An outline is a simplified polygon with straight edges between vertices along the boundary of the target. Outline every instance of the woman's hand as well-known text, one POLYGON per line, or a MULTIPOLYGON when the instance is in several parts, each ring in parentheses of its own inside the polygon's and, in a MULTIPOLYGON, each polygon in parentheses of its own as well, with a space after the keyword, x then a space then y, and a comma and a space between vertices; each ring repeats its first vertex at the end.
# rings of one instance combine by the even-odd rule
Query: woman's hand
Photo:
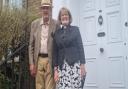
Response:
POLYGON ((80 65, 81 74, 81 78, 85 77, 87 72, 86 73, 85 65, 83 64, 80 65))
POLYGON ((55 82, 58 82, 59 80, 59 73, 57 68, 54 68, 54 78, 55 82))

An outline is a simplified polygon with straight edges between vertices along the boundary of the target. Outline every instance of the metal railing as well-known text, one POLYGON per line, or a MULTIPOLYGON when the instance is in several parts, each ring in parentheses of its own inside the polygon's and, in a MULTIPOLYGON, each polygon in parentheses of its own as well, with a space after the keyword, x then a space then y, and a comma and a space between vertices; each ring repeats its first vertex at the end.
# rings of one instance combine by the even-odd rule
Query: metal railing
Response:
POLYGON ((23 44, 13 52, 12 53, 12 54, 6 57, 5 56, 5 60, 1 62, 0 69, 2 71, 0 71, 3 75, 4 77, 5 75, 4 80, 5 78, 4 83, 6 80, 7 84, 6 82, 7 89, 30 89, 29 86, 29 73, 28 69, 27 56, 27 44, 23 44), (19 61, 16 62, 14 59, 17 57, 19 57, 19 61))
MULTIPOLYGON (((1 61, 0 66, 0 73, 4 76, 4 80, 3 81, 5 86, 3 86, 3 84, 0 84, 0 89, 36 89, 34 87, 35 83, 34 85, 34 79, 30 76, 29 71, 28 55, 28 43, 27 38, 28 37, 24 36, 23 35, 24 39, 22 42, 21 40, 19 46, 15 48, 11 48, 12 50, 11 49, 11 53, 12 54, 8 55, 9 54, 5 55, 5 60, 3 61, 1 61), (15 61, 15 57, 16 58, 20 59, 17 61, 15 61), (1 88, 2 85, 4 88, 1 88), (6 85, 6 88, 5 87, 6 85)), ((9 53, 8 51, 7 53, 9 53)), ((1 83, 1 79, 0 82, 1 83)))

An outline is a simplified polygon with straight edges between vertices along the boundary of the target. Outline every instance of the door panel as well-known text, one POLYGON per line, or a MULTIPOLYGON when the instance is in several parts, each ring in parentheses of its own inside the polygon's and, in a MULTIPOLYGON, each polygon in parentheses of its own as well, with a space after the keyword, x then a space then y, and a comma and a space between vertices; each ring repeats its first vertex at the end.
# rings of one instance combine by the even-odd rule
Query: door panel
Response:
POLYGON ((112 88, 120 88, 124 89, 122 88, 126 89, 124 88, 125 86, 125 79, 124 72, 125 74, 124 68, 125 70, 124 66, 125 68, 124 64, 125 62, 124 61, 124 57, 122 56, 115 56, 113 57, 109 57, 108 60, 108 78, 109 82, 108 80, 109 84, 109 87, 112 88))
POLYGON ((96 66, 97 62, 97 59, 95 58, 89 57, 91 58, 86 58, 87 65, 88 75, 86 78, 85 88, 86 89, 86 87, 93 87, 95 89, 97 86, 98 88, 99 83, 98 85, 98 79, 97 68, 97 64, 96 66), (94 69, 95 67, 95 71, 94 69), (94 71, 91 71, 92 70, 94 71))
POLYGON ((118 11, 113 11, 115 12, 108 13, 106 14, 107 18, 107 29, 106 27, 108 36, 108 42, 110 43, 123 41, 123 35, 122 32, 123 34, 122 30, 121 26, 122 28, 120 19, 121 15, 120 17, 120 12, 118 11))
POLYGON ((120 5, 120 0, 105 0, 105 4, 106 2, 105 6, 108 7, 112 7, 118 5, 120 5))
POLYGON ((83 21, 83 26, 82 26, 84 31, 86 32, 82 33, 81 32, 82 36, 85 36, 82 38, 86 38, 84 39, 83 40, 84 44, 87 45, 96 45, 96 22, 95 24, 96 20, 96 17, 92 16, 88 17, 84 17, 82 23, 83 21))

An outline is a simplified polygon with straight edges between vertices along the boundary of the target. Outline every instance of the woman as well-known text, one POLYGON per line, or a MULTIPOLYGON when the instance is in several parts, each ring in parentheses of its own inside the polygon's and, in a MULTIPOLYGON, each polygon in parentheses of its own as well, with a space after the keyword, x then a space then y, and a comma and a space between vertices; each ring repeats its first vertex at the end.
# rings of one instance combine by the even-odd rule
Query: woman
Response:
POLYGON ((86 73, 85 66, 85 60, 84 51, 82 43, 81 34, 80 36, 79 28, 75 26, 72 26, 70 25, 72 21, 72 17, 70 12, 67 8, 63 7, 60 11, 59 13, 58 20, 60 23, 60 28, 55 32, 53 37, 54 39, 53 43, 54 45, 53 50, 54 74, 54 78, 57 84, 56 83, 56 88, 59 89, 81 89, 81 80, 85 77, 86 73))

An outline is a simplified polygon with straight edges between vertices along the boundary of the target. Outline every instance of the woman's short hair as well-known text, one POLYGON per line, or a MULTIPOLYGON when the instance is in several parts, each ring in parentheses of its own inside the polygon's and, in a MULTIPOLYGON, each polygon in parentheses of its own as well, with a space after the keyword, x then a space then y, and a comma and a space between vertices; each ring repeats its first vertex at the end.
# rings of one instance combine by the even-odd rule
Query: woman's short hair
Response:
POLYGON ((61 13, 65 11, 68 13, 69 17, 69 24, 73 23, 72 22, 72 16, 70 11, 68 11, 70 10, 65 7, 62 7, 59 12, 58 19, 59 24, 61 24, 61 13))

